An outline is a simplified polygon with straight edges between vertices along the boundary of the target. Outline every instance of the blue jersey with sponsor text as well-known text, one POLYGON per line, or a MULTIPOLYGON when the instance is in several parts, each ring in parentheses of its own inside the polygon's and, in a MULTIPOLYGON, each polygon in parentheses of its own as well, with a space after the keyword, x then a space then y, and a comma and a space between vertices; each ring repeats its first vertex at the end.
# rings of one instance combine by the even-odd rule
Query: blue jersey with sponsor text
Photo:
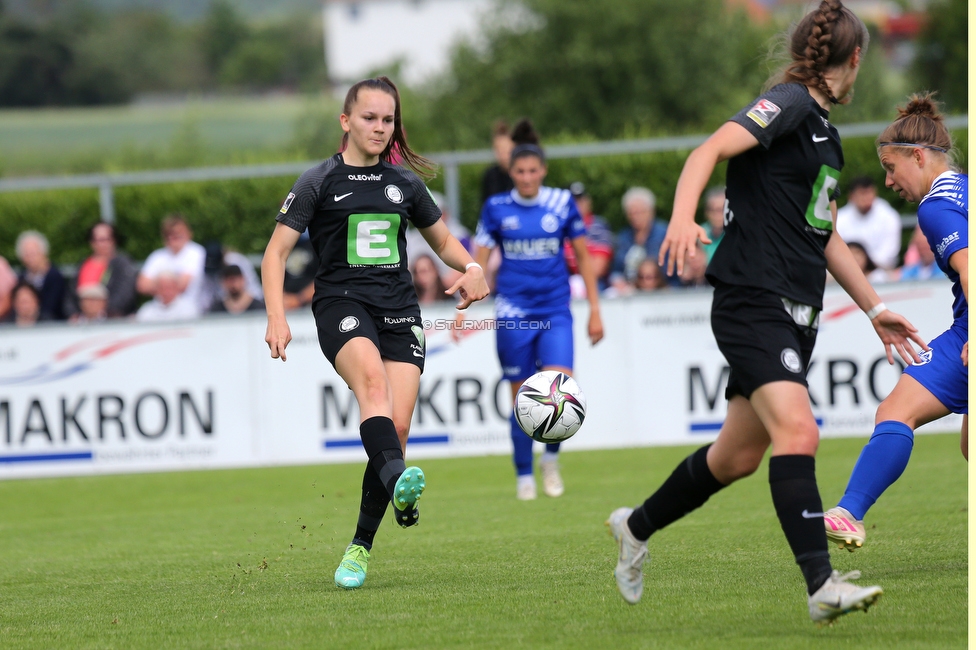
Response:
POLYGON ((918 219, 919 225, 935 255, 935 260, 939 267, 953 283, 952 290, 954 296, 953 313, 955 323, 968 328, 968 304, 962 290, 959 274, 950 266, 949 260, 954 253, 968 248, 968 176, 950 171, 942 174, 936 178, 930 190, 920 202, 918 210, 918 219))
POLYGON ((542 187, 536 197, 529 199, 519 196, 517 191, 491 196, 484 204, 475 237, 476 244, 485 247, 501 247, 502 259, 496 282, 497 303, 502 317, 500 305, 510 306, 514 316, 527 316, 567 307, 570 300, 569 275, 563 251, 563 241, 586 235, 586 228, 570 192, 564 189, 542 187))

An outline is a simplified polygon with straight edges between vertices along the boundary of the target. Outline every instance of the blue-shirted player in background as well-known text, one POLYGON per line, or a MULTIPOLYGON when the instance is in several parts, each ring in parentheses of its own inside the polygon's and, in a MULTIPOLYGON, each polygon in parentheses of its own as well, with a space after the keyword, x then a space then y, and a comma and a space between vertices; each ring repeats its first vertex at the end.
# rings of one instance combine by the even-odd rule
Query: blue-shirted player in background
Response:
POLYGON ((922 361, 907 367, 891 394, 879 405, 874 432, 858 459, 843 497, 838 505, 824 513, 827 538, 852 552, 865 542, 864 515, 886 489, 898 479, 907 465, 913 446, 913 432, 917 427, 952 413, 964 414, 961 436, 961 452, 968 459, 968 176, 952 170, 952 140, 931 95, 916 95, 878 138, 878 153, 886 174, 886 184, 909 202, 919 202, 918 217, 919 225, 935 255, 937 264, 953 283, 953 323, 949 329, 930 342, 930 350, 921 353, 922 361))
MULTIPOLYGON (((525 379, 540 370, 556 370, 571 375, 574 357, 569 275, 563 251, 564 240, 569 239, 577 257, 590 308, 588 334, 593 345, 603 338, 603 327, 599 310, 597 283, 586 247, 586 229, 570 191, 542 186, 547 171, 544 154, 530 121, 524 119, 513 129, 512 138, 515 144, 511 157, 510 173, 516 188, 510 192, 492 196, 484 203, 475 238, 477 246, 475 258, 485 268, 492 248, 501 247, 502 260, 497 277, 496 296, 497 350, 504 377, 510 382, 513 399, 525 379)), ((510 422, 517 479, 517 497, 522 500, 536 499, 536 486, 533 474, 533 440, 522 431, 511 414, 510 422)), ((544 491, 548 496, 557 497, 565 491, 557 463, 559 444, 548 444, 540 462, 544 491)))

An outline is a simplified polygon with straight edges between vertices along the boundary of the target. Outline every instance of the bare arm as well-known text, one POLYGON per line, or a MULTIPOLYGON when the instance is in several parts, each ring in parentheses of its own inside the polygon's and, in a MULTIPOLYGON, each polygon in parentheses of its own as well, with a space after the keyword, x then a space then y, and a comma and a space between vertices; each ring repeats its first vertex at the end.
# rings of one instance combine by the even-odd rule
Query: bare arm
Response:
POLYGON ((590 319, 588 325, 588 334, 593 345, 599 342, 604 336, 603 326, 599 308, 599 294, 596 277, 586 245, 586 236, 579 236, 571 240, 576 257, 579 270, 584 282, 590 307, 590 319))
POLYGON ((677 274, 682 274, 686 250, 692 256, 696 254, 696 239, 706 243, 711 243, 704 229, 695 223, 695 213, 701 195, 717 164, 759 145, 758 140, 742 126, 734 122, 727 122, 690 154, 683 168, 677 184, 674 205, 666 237, 661 247, 658 262, 668 275, 673 275, 677 264, 677 274))
POLYGON ((463 274, 445 293, 452 295, 459 291, 461 299, 457 309, 466 309, 472 302, 483 299, 489 292, 484 273, 484 264, 479 263, 479 266, 470 266, 474 261, 471 256, 461 243, 452 235, 443 221, 439 220, 434 225, 418 229, 435 254, 449 266, 463 274))
POLYGON ((136 285, 136 289, 140 294, 151 296, 155 294, 155 280, 141 273, 137 276, 136 285))
POLYGON ((262 262, 262 282, 268 319, 266 334, 266 340, 271 352, 271 357, 286 361, 285 349, 291 339, 290 329, 285 316, 283 289, 286 260, 298 241, 300 233, 278 222, 267 247, 262 262))
MULTIPOLYGON (((834 228, 825 249, 827 269, 862 311, 866 312, 879 305, 882 301, 855 261, 847 245, 834 228)), ((889 363, 894 363, 892 347, 907 364, 921 361, 911 342, 916 343, 921 349, 929 349, 924 340, 919 335, 916 328, 906 319, 900 315, 885 309, 871 320, 873 326, 884 345, 889 363)), ((831 201, 831 210, 834 223, 836 223, 836 203, 831 201)))

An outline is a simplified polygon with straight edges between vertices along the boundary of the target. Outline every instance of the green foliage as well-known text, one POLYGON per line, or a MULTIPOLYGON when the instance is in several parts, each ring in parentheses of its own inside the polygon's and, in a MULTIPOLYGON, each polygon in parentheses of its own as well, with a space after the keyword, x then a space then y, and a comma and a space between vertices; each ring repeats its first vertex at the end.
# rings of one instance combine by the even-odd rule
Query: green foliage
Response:
MULTIPOLYGON (((162 244, 158 225, 167 214, 178 212, 185 216, 194 230, 194 237, 199 243, 215 240, 244 253, 258 253, 263 251, 274 227, 274 216, 295 178, 268 178, 235 181, 137 186, 117 188, 115 194, 118 230, 127 240, 123 248, 135 259, 144 259, 162 244)), ((97 190, 72 190, 53 192, 0 193, 0 255, 14 261, 14 243, 18 234, 27 229, 35 229, 44 233, 50 241, 52 261, 59 264, 77 264, 91 253, 85 238, 86 230, 100 219, 97 190)))
POLYGON ((260 91, 285 88, 294 90, 320 88, 325 78, 320 21, 309 20, 306 14, 298 14, 257 25, 249 24, 229 1, 216 0, 199 24, 181 24, 160 10, 130 8, 110 13, 51 0, 53 7, 30 22, 8 11, 0 15, 0 106, 96 105, 127 102, 138 94, 211 91, 216 87, 260 91))
MULTIPOLYGON (((0 644, 7 650, 26 648, 524 648, 775 649, 820 650, 827 647, 929 650, 967 646, 967 469, 954 434, 917 436, 910 466, 869 513, 867 546, 853 555, 833 548, 830 559, 838 571, 862 570, 862 584, 881 584, 885 596, 866 614, 854 613, 821 630, 810 623, 802 579, 770 502, 766 468, 713 496, 704 506, 651 537, 642 602, 632 607, 619 598, 612 575, 617 551, 602 522, 618 506, 640 502, 694 448, 666 447, 562 453, 565 497, 517 502, 509 456, 423 460, 427 481, 420 526, 402 531, 387 516, 377 535, 365 586, 352 593, 334 587, 331 577, 358 518, 362 464, 351 464, 2 481, 0 487, 2 622, 0 644)), ((816 469, 826 505, 839 498, 864 439, 829 439, 820 444, 816 469)))
POLYGON ((917 41, 918 53, 913 70, 917 90, 939 91, 939 97, 945 104, 947 110, 952 113, 968 112, 968 19, 969 3, 965 0, 934 0, 928 4, 928 20, 917 41))
POLYGON ((530 116, 547 139, 563 133, 588 134, 600 139, 619 137, 629 130, 642 129, 663 133, 714 122, 736 111, 756 93, 763 80, 756 60, 768 33, 753 25, 743 13, 727 11, 722 0, 689 0, 680 4, 663 0, 530 0, 504 3, 483 31, 483 45, 461 44, 454 51, 449 75, 431 90, 430 121, 438 126, 438 148, 467 148, 484 145, 487 127, 498 116, 530 116))

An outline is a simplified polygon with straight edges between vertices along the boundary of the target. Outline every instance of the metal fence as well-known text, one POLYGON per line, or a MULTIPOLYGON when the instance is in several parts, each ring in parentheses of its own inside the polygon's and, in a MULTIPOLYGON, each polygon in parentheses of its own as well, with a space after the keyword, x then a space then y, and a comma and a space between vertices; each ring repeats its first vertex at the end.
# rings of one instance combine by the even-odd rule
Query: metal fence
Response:
MULTIPOLYGON (((322 161, 306 161, 276 164, 197 168, 109 174, 94 174, 48 177, 33 177, 0 179, 0 192, 31 191, 88 188, 97 189, 99 193, 101 219, 111 223, 115 221, 114 187, 268 177, 295 177, 322 161)), ((546 146, 546 156, 551 159, 650 153, 692 149, 702 143, 709 135, 692 135, 687 136, 546 146)), ((428 156, 442 166, 448 206, 452 214, 459 215, 461 194, 459 169, 461 165, 494 162, 494 156, 491 148, 467 151, 438 153, 428 156)), ((888 122, 873 122, 837 126, 840 137, 855 137, 876 136, 887 126, 888 122)), ((946 124, 951 129, 968 128, 968 115, 947 117, 946 124)))

